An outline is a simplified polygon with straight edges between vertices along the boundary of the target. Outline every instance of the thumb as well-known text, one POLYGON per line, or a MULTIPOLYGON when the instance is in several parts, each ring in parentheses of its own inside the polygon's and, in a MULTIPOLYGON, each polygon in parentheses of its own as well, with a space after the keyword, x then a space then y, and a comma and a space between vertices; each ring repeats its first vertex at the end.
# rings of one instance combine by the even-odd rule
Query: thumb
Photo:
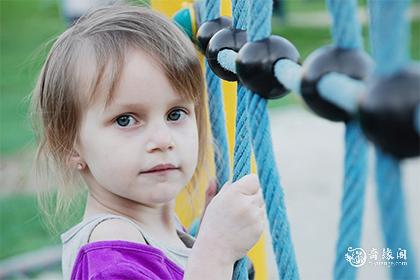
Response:
POLYGON ((253 174, 249 174, 244 176, 237 181, 232 184, 236 184, 236 189, 240 191, 240 193, 247 195, 253 195, 257 193, 260 188, 259 180, 257 175, 253 174))

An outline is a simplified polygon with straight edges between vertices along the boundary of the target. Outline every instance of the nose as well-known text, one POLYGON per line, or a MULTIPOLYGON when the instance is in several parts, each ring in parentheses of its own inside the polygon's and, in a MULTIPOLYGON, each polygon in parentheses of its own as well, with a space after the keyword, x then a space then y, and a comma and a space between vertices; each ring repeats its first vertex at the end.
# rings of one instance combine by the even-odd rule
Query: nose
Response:
POLYGON ((173 139, 170 128, 166 125, 168 124, 162 124, 164 125, 155 126, 150 128, 149 135, 149 139, 146 146, 147 152, 162 151, 172 150, 175 146, 173 140, 173 139))

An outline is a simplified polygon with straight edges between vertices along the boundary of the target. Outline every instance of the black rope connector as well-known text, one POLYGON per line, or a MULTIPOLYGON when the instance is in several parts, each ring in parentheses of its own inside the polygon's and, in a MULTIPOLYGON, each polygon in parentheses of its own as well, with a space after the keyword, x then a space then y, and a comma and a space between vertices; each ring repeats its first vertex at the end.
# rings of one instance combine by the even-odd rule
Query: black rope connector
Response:
POLYGON ((279 82, 276 77, 274 71, 274 66, 277 61, 281 59, 288 59, 298 63, 299 59, 299 53, 292 43, 286 39, 279 36, 273 35, 269 37, 258 41, 248 42, 241 48, 237 56, 236 65, 237 74, 240 81, 244 86, 260 95, 262 97, 266 99, 276 99, 285 96, 289 91, 286 87, 279 82))
POLYGON ((237 81, 238 79, 236 74, 224 68, 219 64, 218 59, 218 55, 220 51, 228 49, 233 51, 238 52, 241 48, 247 41, 247 35, 245 30, 230 28, 224 28, 216 33, 210 40, 207 47, 206 56, 208 63, 210 67, 216 75, 222 79, 229 81, 237 81))
POLYGON ((210 40, 214 35, 216 33, 221 30, 221 29, 226 28, 231 26, 231 19, 228 17, 220 17, 215 19, 202 23, 198 30, 196 35, 198 43, 198 46, 202 54, 205 54, 206 52, 207 47, 210 40))
POLYGON ((368 94, 362 99, 359 110, 361 126, 367 137, 384 151, 399 159, 420 156, 420 137, 416 128, 416 114, 420 104, 420 67, 412 65, 390 76, 385 77, 375 78, 369 86, 368 94))
MULTIPOLYGON (((302 67, 301 88, 301 92, 303 99, 307 105, 313 112, 322 117, 332 121, 341 121, 348 122, 354 117, 343 109, 323 98, 318 91, 318 83, 323 76, 329 73, 334 72, 346 75, 357 80, 365 80, 371 74, 373 63, 371 59, 363 50, 357 49, 345 49, 333 46, 326 46, 316 50, 311 54, 307 58, 304 62, 302 67)), ((337 87, 337 94, 340 94, 340 89, 337 87)))

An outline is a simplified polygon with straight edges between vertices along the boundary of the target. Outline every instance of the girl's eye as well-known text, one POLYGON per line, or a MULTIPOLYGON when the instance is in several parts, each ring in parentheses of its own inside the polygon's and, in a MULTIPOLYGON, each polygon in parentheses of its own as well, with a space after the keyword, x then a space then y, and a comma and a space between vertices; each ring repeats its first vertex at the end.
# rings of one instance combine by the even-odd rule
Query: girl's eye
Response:
POLYGON ((177 121, 181 119, 181 118, 186 116, 187 114, 184 110, 180 109, 176 109, 172 111, 168 114, 168 120, 171 121, 177 121))
POLYGON ((130 115, 121 115, 114 121, 121 127, 127 127, 132 126, 137 123, 134 117, 130 115))

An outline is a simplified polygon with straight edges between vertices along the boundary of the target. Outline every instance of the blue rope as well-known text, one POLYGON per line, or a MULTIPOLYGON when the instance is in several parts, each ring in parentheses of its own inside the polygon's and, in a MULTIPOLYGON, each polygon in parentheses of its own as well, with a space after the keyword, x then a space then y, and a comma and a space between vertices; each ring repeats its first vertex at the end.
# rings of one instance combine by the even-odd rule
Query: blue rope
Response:
MULTIPOLYGON (((384 154, 378 147, 376 150, 376 175, 377 195, 379 202, 382 227, 386 247, 397 253, 398 247, 406 250, 410 258, 407 266, 391 266, 392 279, 418 279, 418 272, 416 271, 414 251, 409 236, 408 226, 406 220, 400 168, 399 163, 396 159, 389 155, 384 154)), ((408 36, 409 26, 406 19, 405 14, 409 6, 409 0, 402 0, 396 1, 392 0, 372 1, 368 1, 370 14, 370 32, 372 53, 376 63, 375 73, 379 76, 386 76, 395 73, 405 66, 409 59, 408 52, 408 36)))
POLYGON ((336 257, 334 271, 334 279, 356 279, 357 269, 349 264, 345 259, 345 255, 349 247, 360 247, 364 206, 367 172, 367 142, 357 122, 351 122, 346 125, 345 136, 345 162, 344 160, 345 170, 344 185, 341 206, 341 215, 339 229, 339 235, 336 246, 336 257))
POLYGON ((219 191, 224 184, 229 180, 229 167, 230 169, 228 146, 226 132, 224 111, 219 108, 223 108, 223 103, 220 80, 212 71, 206 61, 206 76, 208 96, 210 120, 215 149, 214 158, 215 156, 215 164, 217 183, 217 191, 219 191))
POLYGON ((416 268, 415 252, 409 238, 409 233, 404 205, 404 196, 402 190, 400 163, 391 156, 386 154, 377 148, 376 151, 376 171, 377 197, 379 202, 380 216, 386 247, 390 248, 394 257, 399 248, 407 251, 407 266, 391 266, 392 279, 418 279, 416 268))
MULTIPOLYGON (((360 243, 362 231, 362 224, 364 208, 364 202, 367 172, 367 142, 362 132, 358 123, 354 122, 346 123, 345 140, 345 167, 344 186, 341 207, 341 214, 339 226, 339 234, 336 246, 336 256, 334 270, 334 279, 356 279, 357 269, 349 264, 345 259, 345 255, 349 247, 360 247, 360 243)), ((332 35, 335 45, 340 48, 351 49, 362 47, 361 28, 357 18, 357 2, 353 0, 344 1, 340 0, 327 0, 327 4, 333 20, 332 31, 332 35)), ((339 88, 335 88, 336 93, 339 88)))
MULTIPOLYGON (((300 85, 301 81, 300 81, 302 74, 301 66, 293 61, 286 59, 281 59, 275 63, 274 68, 274 73, 276 77, 280 82, 282 84, 288 89, 292 91, 297 94, 300 94, 300 85)), ((333 94, 336 95, 338 94, 333 94)))
POLYGON ((248 25, 248 31, 247 35, 249 41, 257 41, 265 38, 271 36, 271 29, 272 7, 272 1, 268 1, 262 0, 263 1, 255 0, 250 0, 250 15, 248 25))
POLYGON ((409 40, 409 33, 410 27, 407 21, 405 14, 408 10, 410 0, 369 0, 370 28, 370 40, 372 52, 372 55, 376 63, 376 68, 375 70, 378 75, 384 76, 392 74, 402 68, 409 60, 408 44, 409 40))
POLYGON ((280 184, 280 176, 277 169, 272 146, 269 119, 267 109, 267 101, 254 93, 251 98, 249 110, 253 114, 250 118, 250 125, 251 129, 253 146, 257 164, 260 183, 262 188, 266 206, 267 215, 271 232, 272 241, 280 279, 299 279, 298 270, 295 258, 294 248, 291 240, 290 231, 284 200, 283 188, 280 184))
POLYGON ((232 27, 239 29, 246 30, 247 28, 248 19, 249 5, 248 0, 232 0, 232 16, 233 14, 232 23, 232 27))
POLYGON ((197 237, 198 234, 201 221, 200 218, 196 218, 191 224, 188 229, 188 233, 194 237, 197 237))
POLYGON ((204 9, 203 14, 204 12, 203 22, 212 20, 218 18, 220 14, 220 0, 205 0, 204 5, 204 9))
POLYGON ((250 172, 250 166, 251 144, 249 139, 248 130, 248 106, 250 93, 246 88, 239 84, 238 83, 237 92, 237 103, 236 124, 235 137, 234 158, 233 177, 232 181, 234 182, 250 172))
MULTIPOLYGON (((249 99, 251 93, 238 82, 237 89, 237 108, 236 113, 234 159, 233 176, 232 182, 234 182, 250 172, 251 145, 248 133, 248 110, 247 110, 249 99)), ((237 1, 233 0, 232 3, 232 11, 233 19, 232 24, 235 29, 246 29, 248 14, 248 0, 237 1)), ((248 280, 247 262, 246 258, 241 258, 235 265, 233 273, 233 279, 238 280, 248 280)))
POLYGON ((346 75, 341 74, 334 72, 330 72, 332 73, 325 74, 320 80, 317 85, 317 88, 320 94, 324 99, 329 101, 334 104, 348 112, 356 115, 358 108, 358 100, 360 100, 367 90, 364 82, 359 80, 355 80, 346 75), (336 90, 339 89, 339 92, 336 90))
MULTIPOLYGON (((208 95, 209 111, 210 120, 215 149, 214 157, 217 182, 217 190, 219 191, 222 186, 229 180, 229 171, 230 165, 226 131, 224 110, 220 79, 214 74, 206 61, 206 78, 208 95)), ((220 2, 217 0, 205 0, 204 18, 205 21, 217 18, 219 15, 219 10, 220 2)))
POLYGON ((233 272, 232 279, 237 280, 248 280, 247 258, 245 257, 236 262, 234 268, 233 272))
MULTIPOLYGON (((285 206, 283 189, 280 183, 280 177, 277 169, 272 146, 269 120, 267 109, 267 101, 253 92, 248 109, 249 113, 249 125, 251 129, 251 137, 258 169, 258 173, 265 201, 268 220, 272 238, 273 247, 276 259, 280 279, 297 279, 299 278, 297 265, 293 245, 291 239, 289 224, 285 206)), ((253 41, 263 39, 271 35, 271 27, 272 1, 257 1, 255 0, 250 2, 250 13, 248 25, 248 40, 253 41)))
MULTIPOLYGON (((209 107, 211 124, 213 136, 216 143, 216 148, 219 147, 221 153, 215 152, 216 175, 218 182, 217 186, 218 191, 229 178, 229 160, 227 144, 223 106, 222 100, 220 79, 215 75, 206 62, 206 77, 209 94, 209 107)), ((236 130, 234 156, 234 174, 233 181, 237 180, 244 175, 249 173, 250 167, 250 154, 251 150, 246 126, 247 122, 247 108, 248 92, 242 86, 238 85, 238 112, 243 112, 236 115, 236 130)), ((216 19, 219 15, 219 1, 205 1, 205 14, 204 19, 209 20, 216 19)), ((248 279, 247 262, 245 257, 235 264, 235 268, 233 274, 233 279, 248 279)), ((246 22, 247 12, 246 2, 242 1, 243 5, 233 5, 237 8, 235 11, 244 15, 241 17, 237 17, 238 22, 234 22, 239 29, 246 22)))
MULTIPOLYGON (((237 103, 235 132, 236 132, 235 138, 234 159, 233 182, 237 180, 250 172, 250 167, 251 145, 248 133, 248 111, 247 109, 251 92, 244 87, 238 82, 237 91, 237 103)), ((248 0, 236 1, 232 0, 233 28, 245 30, 248 16, 248 0)))
POLYGON ((331 14, 333 21, 332 28, 332 32, 333 40, 337 46, 342 47, 348 49, 358 48, 362 47, 361 27, 357 18, 357 2, 353 0, 327 0, 327 5, 331 14))

